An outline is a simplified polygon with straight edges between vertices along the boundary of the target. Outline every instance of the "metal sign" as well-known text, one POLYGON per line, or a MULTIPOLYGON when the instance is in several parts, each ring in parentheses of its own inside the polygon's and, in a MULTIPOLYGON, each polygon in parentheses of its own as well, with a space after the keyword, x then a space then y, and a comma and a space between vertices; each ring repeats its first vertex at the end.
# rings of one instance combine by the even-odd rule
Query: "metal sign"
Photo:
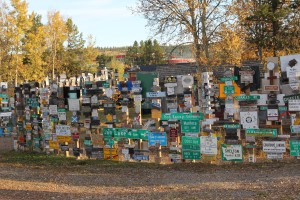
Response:
POLYGON ((221 149, 222 147, 222 160, 225 161, 243 161, 243 158, 242 145, 234 145, 222 144, 221 149))
POLYGON ((237 76, 233 76, 231 77, 223 77, 219 80, 223 82, 231 81, 238 80, 238 77, 237 76))
POLYGON ((182 139, 182 155, 183 159, 201 160, 200 145, 200 138, 198 137, 191 137, 183 136, 182 139))
POLYGON ((242 95, 234 97, 235 99, 239 101, 250 100, 259 100, 260 98, 260 96, 258 95, 242 95))
POLYGON ((283 158, 283 153, 267 153, 267 159, 274 160, 282 160, 283 158))
POLYGON ((240 122, 243 126, 243 129, 250 128, 258 128, 258 115, 257 111, 252 111, 250 112, 240 112, 240 122))
POLYGON ((300 99, 295 99, 297 100, 288 100, 288 110, 291 111, 300 111, 300 99))
POLYGON ((203 120, 204 116, 203 117, 203 113, 162 113, 161 118, 161 120, 203 120))
POLYGON ((269 153, 282 153, 286 152, 286 148, 285 141, 263 141, 263 151, 269 153))
POLYGON ((290 155, 293 156, 300 156, 300 140, 290 140, 290 155))
POLYGON ((228 94, 226 95, 230 94, 234 94, 235 92, 235 87, 231 85, 225 85, 224 88, 224 94, 228 94))
POLYGON ((264 91, 279 91, 279 85, 264 85, 264 91))
POLYGON ((285 103, 289 101, 289 100, 293 100, 300 99, 300 94, 297 94, 293 95, 288 95, 283 97, 283 100, 285 103))
POLYGON ((240 124, 225 124, 222 126, 226 129, 240 129, 240 124))
POLYGON ((264 137, 277 137, 277 129, 246 129, 246 135, 249 136, 264 137))
POLYGON ((181 132, 184 133, 199 133, 200 131, 199 120, 182 120, 181 123, 181 132))
POLYGON ((217 155, 217 137, 209 136, 201 136, 200 139, 200 145, 201 143, 200 147, 201 151, 202 154, 211 155, 217 155))
POLYGON ((162 146, 167 146, 167 137, 166 132, 149 132, 148 137, 148 142, 149 146, 156 146, 158 144, 162 146))
POLYGON ((157 98, 166 97, 166 92, 147 92, 146 95, 146 97, 151 98, 157 98))
POLYGON ((300 125, 292 125, 290 126, 291 132, 292 133, 300 133, 300 125))

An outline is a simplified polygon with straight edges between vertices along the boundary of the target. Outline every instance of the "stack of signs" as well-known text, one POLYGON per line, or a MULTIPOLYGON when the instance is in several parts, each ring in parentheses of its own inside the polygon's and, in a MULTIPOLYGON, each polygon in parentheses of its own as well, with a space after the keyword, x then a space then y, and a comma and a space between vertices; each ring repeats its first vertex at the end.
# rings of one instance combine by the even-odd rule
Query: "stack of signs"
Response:
POLYGON ((243 161, 243 156, 242 145, 233 145, 223 144, 221 145, 222 153, 222 160, 225 161, 243 161))
POLYGON ((199 160, 201 159, 200 146, 200 137, 194 137, 182 136, 182 158, 186 160, 199 160))
POLYGON ((278 159, 282 160, 283 158, 283 153, 287 152, 286 151, 286 142, 284 141, 263 141, 263 151, 267 153, 267 159, 274 159, 278 160, 278 159))
POLYGON ((180 162, 180 161, 182 158, 181 152, 181 148, 178 144, 177 142, 171 142, 169 153, 169 158, 173 161, 171 162, 177 163, 175 162, 180 162))
POLYGON ((164 85, 167 89, 167 95, 170 96, 175 95, 175 88, 177 85, 177 77, 171 76, 166 76, 164 79, 164 85))

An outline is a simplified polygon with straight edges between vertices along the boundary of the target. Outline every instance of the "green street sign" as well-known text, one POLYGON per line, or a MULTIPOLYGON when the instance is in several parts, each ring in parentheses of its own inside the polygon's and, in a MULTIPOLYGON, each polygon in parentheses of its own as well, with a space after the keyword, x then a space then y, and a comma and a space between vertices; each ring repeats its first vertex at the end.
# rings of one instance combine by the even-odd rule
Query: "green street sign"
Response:
POLYGON ((182 136, 182 145, 200 145, 200 137, 194 137, 182 136))
POLYGON ((241 96, 236 96, 235 99, 239 101, 248 100, 259 100, 260 98, 260 96, 258 95, 239 95, 241 96))
POLYGON ((114 135, 115 129, 113 128, 103 128, 103 136, 106 137, 113 137, 114 135))
POLYGON ((127 134, 128 130, 129 129, 123 128, 115 128, 114 137, 115 138, 125 138, 127 134))
POLYGON ((139 139, 146 140, 148 140, 148 130, 144 130, 140 129, 138 131, 139 135, 139 139))
POLYGON ((222 160, 225 161, 243 161, 243 158, 242 145, 233 145, 223 144, 221 145, 222 153, 222 160))
POLYGON ((183 149, 182 154, 182 158, 184 159, 199 160, 201 159, 201 155, 200 150, 198 151, 184 151, 183 149))
POLYGON ((225 124, 222 126, 226 129, 239 129, 240 128, 240 124, 225 124))
POLYGON ((264 111, 268 110, 268 106, 260 106, 260 110, 263 111, 264 111))
POLYGON ((249 136, 264 137, 277 137, 277 129, 246 129, 246 135, 249 136))
POLYGON ((204 117, 203 113, 162 113, 161 118, 161 120, 173 120, 171 119, 176 120, 203 120, 204 117))
POLYGON ((224 88, 224 94, 234 94, 235 93, 235 89, 233 85, 225 85, 224 88))
POLYGON ((140 139, 139 133, 137 129, 128 129, 127 133, 126 138, 131 139, 140 139))
POLYGON ((181 132, 184 133, 199 133, 200 131, 200 125, 199 120, 181 120, 181 132))
POLYGON ((293 156, 300 156, 300 140, 290 140, 290 155, 293 156))
POLYGON ((106 82, 105 81, 102 85, 102 87, 107 88, 111 87, 110 86, 110 84, 106 82))
POLYGON ((198 150, 199 152, 200 146, 198 145, 182 145, 182 149, 187 150, 198 150))
POLYGON ((287 100, 293 100, 300 99, 300 94, 297 94, 293 95, 288 95, 283 97, 283 100, 285 103, 289 101, 287 100))
POLYGON ((234 77, 224 77, 220 78, 220 81, 224 82, 229 81, 239 80, 238 79, 238 77, 236 76, 232 76, 234 77))
POLYGON ((26 101, 26 105, 31 106, 29 107, 35 108, 39 106, 39 102, 38 98, 27 98, 26 101))
POLYGON ((287 111, 287 109, 288 111, 287 106, 279 106, 278 109, 280 111, 287 111))

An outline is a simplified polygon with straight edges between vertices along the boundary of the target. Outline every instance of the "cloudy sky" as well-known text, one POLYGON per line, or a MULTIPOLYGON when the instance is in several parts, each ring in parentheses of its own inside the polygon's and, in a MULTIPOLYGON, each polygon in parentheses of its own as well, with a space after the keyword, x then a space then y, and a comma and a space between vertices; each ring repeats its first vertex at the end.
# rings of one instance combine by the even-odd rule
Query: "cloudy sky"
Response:
POLYGON ((146 21, 141 16, 133 15, 128 8, 134 6, 137 0, 27 0, 30 12, 33 11, 43 16, 43 22, 45 23, 47 19, 47 11, 59 11, 66 18, 71 17, 74 23, 78 26, 79 30, 86 37, 90 34, 95 37, 97 46, 102 47, 108 47, 131 46, 135 40, 139 41, 149 39, 149 31, 146 27, 146 21))

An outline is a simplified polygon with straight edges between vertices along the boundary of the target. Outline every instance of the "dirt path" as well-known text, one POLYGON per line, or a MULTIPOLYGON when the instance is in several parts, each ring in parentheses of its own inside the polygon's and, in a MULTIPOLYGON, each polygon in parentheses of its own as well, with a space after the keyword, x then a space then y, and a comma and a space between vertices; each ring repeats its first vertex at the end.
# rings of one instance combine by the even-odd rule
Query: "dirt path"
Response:
POLYGON ((144 166, 138 167, 133 165, 127 166, 105 166, 96 168, 90 165, 86 166, 63 167, 57 166, 30 166, 2 163, 0 161, 0 199, 35 199, 39 200, 44 199, 139 199, 143 200, 146 199, 300 199, 300 163, 271 163, 264 165, 238 165, 212 166, 200 164, 182 164, 175 166, 144 166))

